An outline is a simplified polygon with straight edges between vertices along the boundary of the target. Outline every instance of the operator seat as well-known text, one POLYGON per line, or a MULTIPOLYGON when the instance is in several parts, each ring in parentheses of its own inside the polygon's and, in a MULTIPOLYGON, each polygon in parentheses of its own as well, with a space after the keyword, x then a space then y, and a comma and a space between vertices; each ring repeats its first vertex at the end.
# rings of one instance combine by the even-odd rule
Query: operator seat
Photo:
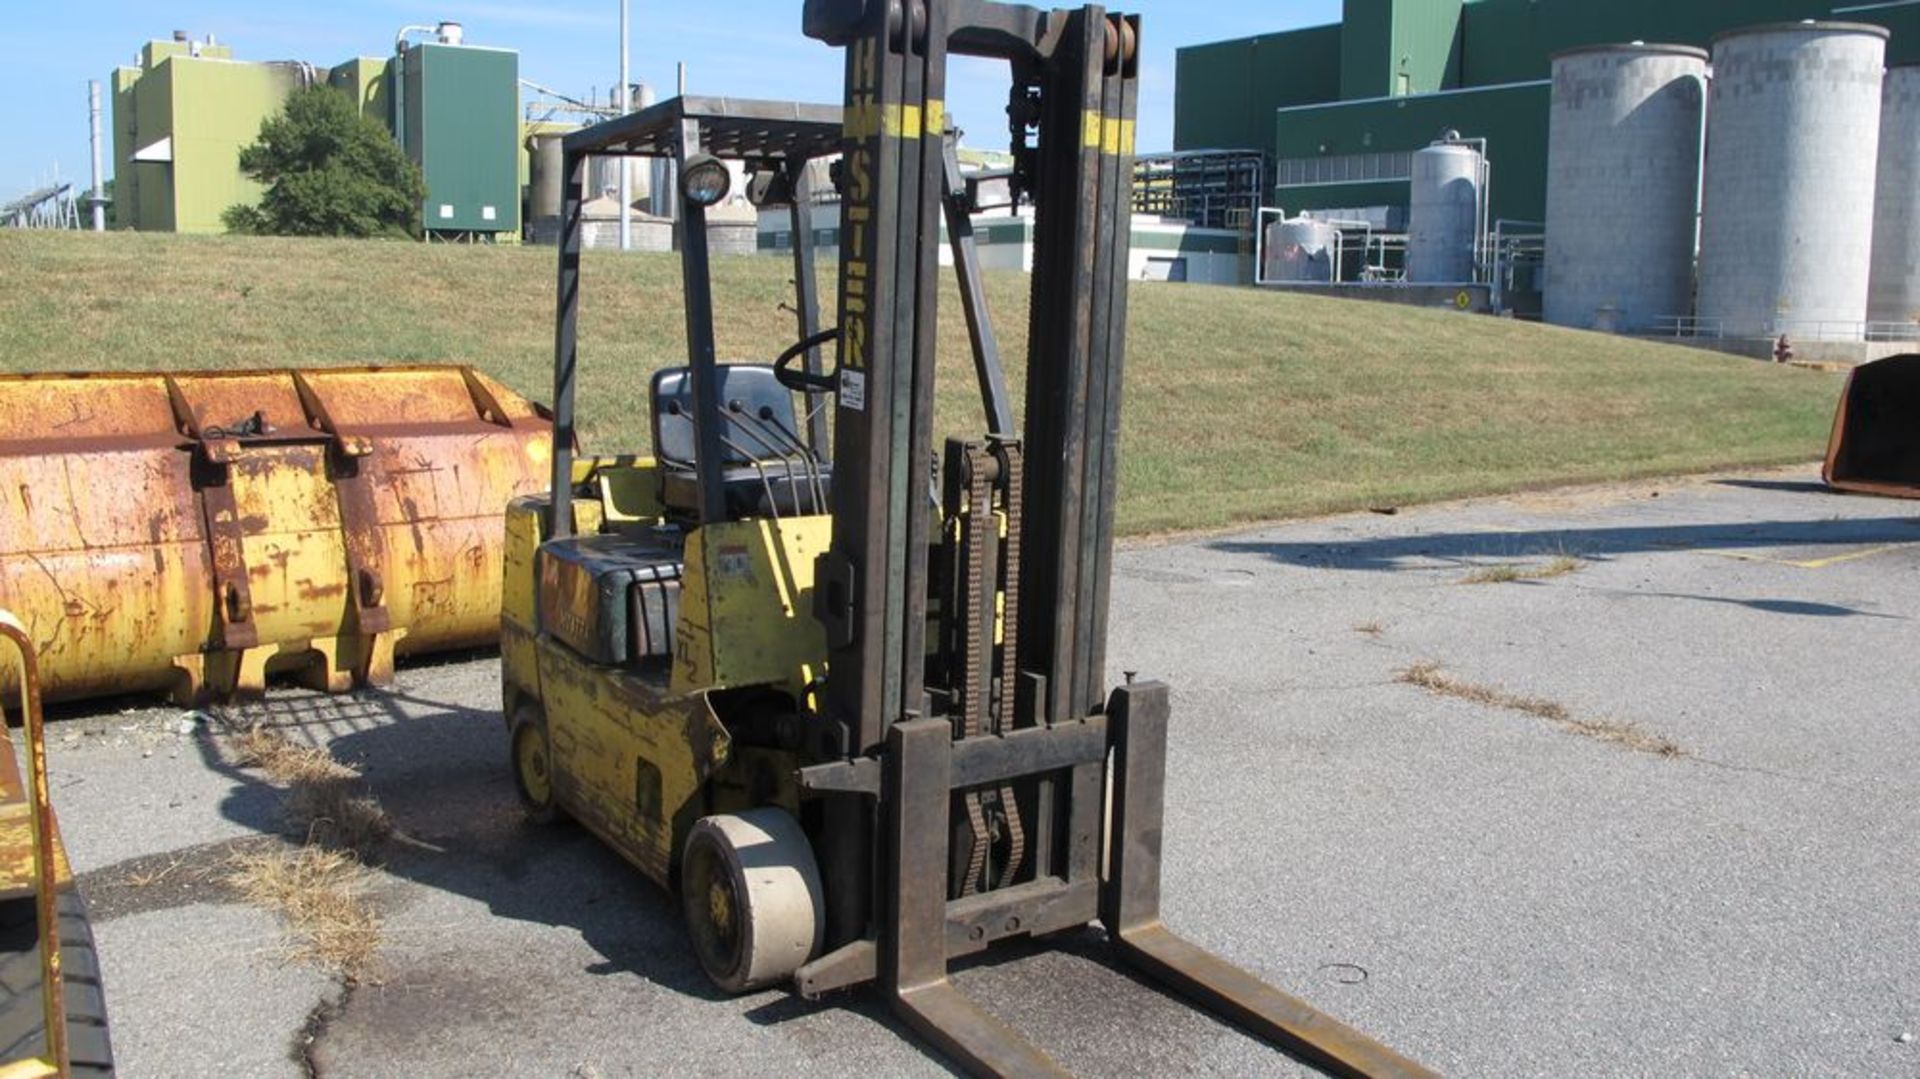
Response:
MULTIPOLYGON (((828 514, 832 480, 830 465, 808 459, 798 423, 793 393, 779 382, 772 366, 724 363, 717 368, 721 422, 722 485, 726 521, 828 514)), ((660 478, 660 501, 671 516, 690 517, 699 513, 699 483, 695 468, 697 444, 690 368, 680 367, 658 371, 650 382, 653 440, 660 478)))

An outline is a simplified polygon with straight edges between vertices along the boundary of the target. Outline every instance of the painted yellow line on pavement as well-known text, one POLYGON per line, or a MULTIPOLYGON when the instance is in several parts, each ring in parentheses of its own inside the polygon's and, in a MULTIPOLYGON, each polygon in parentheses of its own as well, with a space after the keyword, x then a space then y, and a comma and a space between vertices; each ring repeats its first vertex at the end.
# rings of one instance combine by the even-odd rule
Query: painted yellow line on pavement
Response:
POLYGON ((1824 558, 1801 560, 1775 558, 1749 552, 1722 550, 1702 550, 1698 552, 1736 560, 1777 565, 1800 569, 1817 570, 1918 546, 1919 544, 1903 543, 1886 545, 1853 551, 1824 558))

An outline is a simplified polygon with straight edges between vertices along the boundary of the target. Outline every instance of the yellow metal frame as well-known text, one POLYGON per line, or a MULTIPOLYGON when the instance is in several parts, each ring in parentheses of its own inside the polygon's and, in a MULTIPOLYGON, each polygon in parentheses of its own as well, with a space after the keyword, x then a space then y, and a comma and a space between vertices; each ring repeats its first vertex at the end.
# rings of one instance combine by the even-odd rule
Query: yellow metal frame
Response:
MULTIPOLYGON (((519 499, 507 510, 501 639, 503 687, 509 724, 524 703, 536 704, 545 719, 555 802, 658 883, 670 883, 681 844, 694 821, 710 812, 746 807, 747 791, 798 810, 798 792, 790 777, 798 763, 773 750, 735 747, 714 708, 715 694, 759 687, 785 694, 803 711, 826 654, 824 630, 812 616, 813 570, 831 540, 831 518, 822 516, 724 523, 699 528, 686 535, 675 656, 666 672, 596 666, 540 631, 538 550, 545 537, 545 499, 519 499)), ((589 535, 660 524, 653 459, 626 457, 576 459, 573 480, 595 493, 573 500, 575 535, 589 535)))
POLYGON ((799 702, 813 678, 824 670, 826 647, 823 627, 812 615, 811 602, 815 561, 831 542, 831 517, 816 516, 707 525, 688 534, 672 686, 675 693, 685 694, 707 689, 763 685, 782 687, 799 702))
POLYGON ((36 647, 23 624, 10 611, 0 610, 0 634, 18 649, 21 676, 19 680, 20 705, 28 754, 26 785, 41 971, 46 1050, 44 1057, 9 1062, 0 1070, 0 1079, 69 1074, 69 1057, 56 906, 61 863, 48 791, 46 750, 36 647))

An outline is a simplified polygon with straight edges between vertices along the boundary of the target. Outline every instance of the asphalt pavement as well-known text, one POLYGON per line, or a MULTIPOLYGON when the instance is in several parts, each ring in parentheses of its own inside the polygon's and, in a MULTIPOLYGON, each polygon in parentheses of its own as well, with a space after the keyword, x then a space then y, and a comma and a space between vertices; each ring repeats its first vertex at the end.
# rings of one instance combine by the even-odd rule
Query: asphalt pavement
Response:
MULTIPOLYGON (((1920 1076, 1920 503, 1835 496, 1799 471, 1543 494, 1310 521, 1126 549, 1117 557, 1109 666, 1174 686, 1166 832, 1166 915, 1175 928, 1448 1075, 1920 1076), (1558 575, 1481 584, 1462 583, 1503 566, 1558 575), (1454 694, 1400 680, 1425 663, 1454 694)), ((729 1000, 708 989, 680 935, 676 904, 578 829, 524 824, 513 797, 497 708, 498 662, 474 658, 404 667, 394 688, 332 699, 286 690, 242 712, 360 767, 399 830, 370 896, 384 923, 373 975, 350 987, 288 956, 277 916, 243 904, 223 882, 232 853, 285 830, 280 790, 235 760, 219 728, 144 701, 66 708, 52 738, 56 804, 95 924, 125 1076, 902 1076, 950 1074, 866 993, 814 1005, 775 991, 729 1000)), ((1312 1074, 1122 972, 1090 933, 964 965, 956 982, 1078 1074, 1115 1076, 1312 1074)))

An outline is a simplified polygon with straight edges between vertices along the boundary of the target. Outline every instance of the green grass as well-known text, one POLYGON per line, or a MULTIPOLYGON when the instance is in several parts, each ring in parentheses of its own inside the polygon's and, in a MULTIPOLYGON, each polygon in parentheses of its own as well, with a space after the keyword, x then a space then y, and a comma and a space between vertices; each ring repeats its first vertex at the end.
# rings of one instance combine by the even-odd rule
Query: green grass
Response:
MULTIPOLYGON (((1247 290, 1141 283, 1132 292, 1119 522, 1126 533, 1183 529, 1549 486, 1809 461, 1821 454, 1838 388, 1837 377, 1668 346, 1451 313, 1247 290)), ((0 232, 0 370, 154 369, 418 362, 471 362, 535 399, 549 398, 555 256, 551 249, 425 247, 400 243, 0 232)), ((677 261, 669 256, 590 254, 585 263, 582 317, 582 426, 590 449, 643 448, 646 378, 656 367, 681 362, 684 334, 677 261)), ((771 258, 719 258, 714 265, 723 358, 769 360, 795 337, 787 262, 771 258)), ((942 307, 941 426, 958 434, 982 428, 956 296, 949 281, 942 307)), ((988 292, 1017 393, 1025 346, 1027 277, 993 273, 988 292)))

